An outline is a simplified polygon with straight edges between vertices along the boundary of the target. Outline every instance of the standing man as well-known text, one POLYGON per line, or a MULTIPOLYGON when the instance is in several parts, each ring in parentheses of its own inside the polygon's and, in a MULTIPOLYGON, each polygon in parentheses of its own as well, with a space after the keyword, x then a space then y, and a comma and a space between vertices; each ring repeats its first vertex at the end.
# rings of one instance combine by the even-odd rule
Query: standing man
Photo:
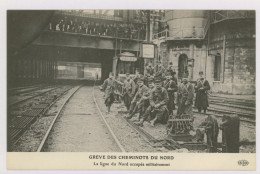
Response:
POLYGON ((181 116, 183 114, 187 114, 191 116, 191 117, 193 116, 192 107, 194 95, 194 90, 192 85, 189 81, 188 83, 188 76, 185 74, 184 74, 182 79, 182 83, 179 88, 179 92, 178 92, 180 96, 179 103, 180 101, 179 105, 177 113, 179 113, 176 115, 181 116))
POLYGON ((166 89, 162 87, 162 83, 160 79, 156 79, 155 82, 155 87, 151 92, 149 100, 150 104, 150 107, 145 111, 148 113, 150 113, 154 115, 154 117, 151 121, 151 126, 154 126, 155 124, 155 123, 159 122, 163 124, 166 124, 168 120, 169 116, 167 106, 169 99, 168 94, 166 89))
POLYGON ((107 111, 105 112, 109 113, 110 111, 111 106, 113 103, 115 99, 114 97, 115 83, 114 76, 112 72, 110 72, 109 77, 110 78, 106 79, 101 87, 101 89, 105 91, 105 104, 107 108, 107 111))
POLYGON ((143 106, 143 103, 140 102, 142 97, 149 91, 148 87, 144 85, 144 78, 142 77, 141 76, 138 80, 138 84, 139 88, 132 101, 131 104, 129 111, 129 113, 127 117, 127 119, 131 119, 134 115, 135 114, 139 112, 139 114, 143 106))
POLYGON ((139 69, 136 68, 135 72, 135 76, 133 77, 133 81, 134 81, 136 86, 135 91, 135 95, 136 93, 137 92, 139 87, 137 83, 138 80, 141 76, 139 72, 139 69))
POLYGON ((145 75, 150 74, 148 75, 153 76, 154 72, 154 68, 153 68, 151 63, 149 63, 148 66, 147 65, 145 71, 146 69, 145 74, 145 75))
POLYGON ((203 73, 201 70, 199 73, 200 77, 197 81, 194 87, 196 94, 195 105, 197 108, 199 113, 200 111, 201 113, 201 109, 205 110, 204 111, 205 114, 208 106, 209 106, 208 99, 208 95, 207 91, 210 90, 210 86, 208 81, 203 77, 203 73))
POLYGON ((128 73, 126 73, 126 80, 125 78, 124 83, 121 82, 116 80, 116 82, 123 86, 123 100, 125 105, 127 109, 127 111, 129 111, 132 99, 133 99, 135 92, 135 85, 134 81, 130 78, 130 74, 128 73))
POLYGON ((154 71, 155 69, 155 76, 154 74, 155 78, 159 79, 157 78, 160 78, 162 80, 164 80, 165 70, 166 69, 162 66, 161 61, 156 62, 159 63, 155 66, 154 71))
POLYGON ((167 107, 170 115, 173 114, 173 110, 175 110, 175 106, 174 99, 175 101, 174 92, 176 92, 178 90, 177 83, 176 85, 175 81, 172 80, 172 76, 170 72, 167 72, 166 76, 166 80, 163 83, 163 87, 167 90, 169 98, 169 101, 167 107))

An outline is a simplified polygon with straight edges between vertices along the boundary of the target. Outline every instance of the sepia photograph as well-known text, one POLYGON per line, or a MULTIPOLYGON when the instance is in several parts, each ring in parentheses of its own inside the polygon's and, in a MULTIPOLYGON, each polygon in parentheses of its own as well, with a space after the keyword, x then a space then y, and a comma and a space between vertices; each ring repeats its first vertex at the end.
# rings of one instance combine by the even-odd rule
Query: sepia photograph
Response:
MULTIPOLYGON (((140 159, 140 154, 151 153, 159 155, 158 159, 173 160, 173 154, 228 154, 233 153, 256 154, 256 10, 215 10, 143 9, 104 9, 71 9, 67 10, 6 10, 7 30, 7 131, 7 152, 55 152, 91 152, 89 159, 98 159, 97 153, 125 153, 116 159, 140 159), (126 157, 128 153, 135 154, 126 157)), ((237 166, 248 166, 248 160, 242 158, 237 162, 237 166)), ((124 164, 117 163, 120 167, 129 165, 125 160, 124 164)), ((105 159, 114 158, 107 155, 105 159)))

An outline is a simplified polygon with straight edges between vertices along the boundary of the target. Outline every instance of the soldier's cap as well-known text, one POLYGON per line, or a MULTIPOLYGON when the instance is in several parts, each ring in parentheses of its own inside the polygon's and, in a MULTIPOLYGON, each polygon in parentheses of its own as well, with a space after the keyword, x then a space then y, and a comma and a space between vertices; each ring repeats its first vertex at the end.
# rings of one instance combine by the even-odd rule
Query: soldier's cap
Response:
POLYGON ((169 65, 172 65, 172 62, 169 62, 169 65))
POLYGON ((199 71, 199 74, 203 74, 203 71, 199 71))
POLYGON ((157 78, 153 81, 155 81, 155 83, 161 83, 161 79, 159 78, 157 78))
POLYGON ((148 83, 154 83, 154 78, 149 78, 148 81, 148 83))

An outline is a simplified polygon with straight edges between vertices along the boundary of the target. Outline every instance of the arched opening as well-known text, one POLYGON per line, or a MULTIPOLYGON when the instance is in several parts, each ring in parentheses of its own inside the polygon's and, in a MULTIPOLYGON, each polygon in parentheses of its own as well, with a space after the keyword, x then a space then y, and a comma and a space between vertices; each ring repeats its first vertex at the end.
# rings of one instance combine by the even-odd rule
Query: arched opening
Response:
POLYGON ((215 57, 214 72, 214 81, 220 81, 221 66, 221 55, 218 53, 215 57))
POLYGON ((186 54, 182 54, 179 56, 178 65, 178 77, 181 78, 182 78, 185 73, 188 74, 188 58, 186 54))

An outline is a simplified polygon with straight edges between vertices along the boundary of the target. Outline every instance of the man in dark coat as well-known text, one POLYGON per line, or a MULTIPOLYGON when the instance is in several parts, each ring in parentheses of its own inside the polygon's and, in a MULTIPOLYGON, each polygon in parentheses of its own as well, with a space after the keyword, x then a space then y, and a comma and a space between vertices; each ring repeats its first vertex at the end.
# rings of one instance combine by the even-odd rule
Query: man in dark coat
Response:
POLYGON ((137 82, 139 87, 137 92, 134 97, 131 103, 130 110, 129 108, 129 113, 127 117, 127 119, 131 119, 136 113, 140 113, 141 110, 143 106, 143 103, 140 102, 142 97, 149 91, 148 87, 144 85, 144 77, 140 77, 139 79, 138 77, 138 82, 137 82))
POLYGON ((110 73, 109 76, 109 78, 105 80, 102 86, 101 85, 101 89, 105 91, 105 104, 107 108, 107 111, 105 112, 109 113, 110 111, 111 106, 113 103, 115 99, 114 96, 115 84, 116 86, 114 78, 113 73, 110 73))
POLYGON ((203 73, 201 70, 199 73, 200 77, 197 81, 194 87, 196 94, 195 105, 197 108, 199 113, 200 111, 201 113, 201 109, 205 110, 204 111, 205 114, 208 106, 209 106, 208 99, 208 95, 207 91, 210 90, 210 86, 208 81, 203 77, 203 73))
POLYGON ((173 110, 175 110, 175 106, 174 99, 175 101, 174 92, 176 92, 178 90, 177 83, 176 85, 175 81, 172 80, 172 77, 170 72, 167 72, 166 76, 166 80, 163 83, 163 87, 167 90, 169 98, 169 101, 167 106, 168 108, 169 114, 173 114, 173 110))
POLYGON ((150 104, 149 108, 146 111, 147 114, 150 113, 154 116, 151 121, 151 126, 154 126, 156 122, 159 122, 163 124, 166 124, 168 120, 169 116, 167 106, 169 99, 168 94, 166 89, 162 87, 162 83, 160 79, 156 79, 155 82, 155 87, 151 92, 149 100, 150 104))

